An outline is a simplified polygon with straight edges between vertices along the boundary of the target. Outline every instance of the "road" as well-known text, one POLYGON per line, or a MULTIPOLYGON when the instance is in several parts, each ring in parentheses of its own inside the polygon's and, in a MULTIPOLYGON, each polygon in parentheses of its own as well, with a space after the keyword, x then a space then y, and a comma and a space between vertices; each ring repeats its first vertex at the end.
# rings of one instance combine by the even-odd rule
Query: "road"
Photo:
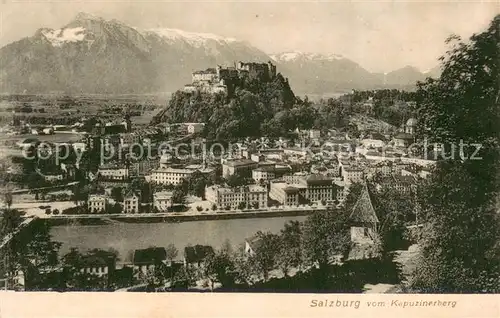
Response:
POLYGON ((63 201, 45 202, 41 201, 39 202, 28 202, 16 203, 12 204, 11 208, 14 209, 25 212, 26 216, 44 218, 49 217, 45 213, 45 209, 40 209, 40 206, 49 206, 52 211, 56 209, 60 211, 65 209, 70 208, 75 206, 74 202, 70 201, 63 201))
POLYGON ((250 212, 257 214, 275 212, 278 214, 281 212, 308 211, 323 211, 328 208, 325 206, 310 206, 306 205, 300 206, 287 206, 273 207, 265 209, 235 210, 198 211, 194 209, 184 212, 143 213, 117 214, 100 214, 60 215, 45 214, 45 209, 40 209, 39 206, 50 206, 52 211, 56 209, 60 211, 76 206, 73 201, 55 201, 53 202, 39 202, 21 203, 13 204, 11 208, 20 210, 26 212, 26 216, 42 218, 74 219, 91 218, 99 217, 100 218, 139 218, 162 217, 184 217, 219 215, 238 215, 250 212))
POLYGON ((25 227, 37 218, 35 217, 28 217, 20 223, 20 225, 12 232, 3 237, 1 242, 0 245, 0 252, 6 244, 8 244, 9 241, 19 233, 21 229, 25 227))

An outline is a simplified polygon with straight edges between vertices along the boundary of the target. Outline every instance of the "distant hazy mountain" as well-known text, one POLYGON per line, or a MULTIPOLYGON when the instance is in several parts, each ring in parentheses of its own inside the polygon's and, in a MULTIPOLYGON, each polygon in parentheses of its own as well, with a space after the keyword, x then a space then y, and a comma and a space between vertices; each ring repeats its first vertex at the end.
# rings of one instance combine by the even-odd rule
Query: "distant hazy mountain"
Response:
POLYGON ((441 67, 438 65, 431 69, 424 72, 424 75, 426 75, 426 77, 439 78, 441 74, 441 67))
POLYGON ((108 21, 88 14, 81 13, 77 15, 73 21, 60 29, 41 28, 32 36, 7 45, 0 49, 0 91, 11 93, 42 93, 54 91, 68 93, 145 93, 174 91, 191 81, 191 71, 213 67, 217 64, 229 65, 239 61, 262 61, 275 60, 279 71, 288 77, 293 90, 300 93, 322 94, 357 89, 365 89, 389 86, 413 85, 415 79, 426 77, 413 68, 406 68, 386 74, 372 74, 351 60, 334 54, 326 55, 294 52, 282 53, 270 56, 245 42, 212 34, 195 33, 172 29, 139 30, 115 20, 108 21))
POLYGON ((282 68, 284 74, 290 77, 290 82, 295 91, 321 94, 329 92, 356 89, 389 88, 401 88, 410 89, 415 87, 415 82, 423 80, 428 76, 439 77, 439 68, 434 68, 427 73, 423 73, 413 67, 409 66, 391 72, 386 74, 378 73, 372 73, 363 68, 358 64, 338 54, 331 54, 325 55, 312 53, 294 52, 287 52, 276 54, 271 56, 282 68))
POLYGON ((40 29, 32 36, 10 44, 0 49, 0 87, 3 92, 40 92, 59 91, 71 93, 140 93, 176 90, 184 84, 191 81, 191 71, 212 67, 216 64, 226 64, 241 60, 268 61, 269 57, 264 53, 244 42, 208 34, 191 33, 172 29, 138 30, 115 20, 108 21, 86 14, 78 14, 72 22, 58 30, 44 28, 40 29))
POLYGON ((421 72, 417 69, 411 66, 406 66, 402 68, 385 74, 384 80, 384 84, 390 86, 405 86, 411 84, 424 80, 426 76, 421 72))
POLYGON ((356 63, 344 57, 334 54, 325 55, 312 53, 292 52, 279 53, 270 56, 278 65, 282 69, 284 74, 290 78, 290 83, 296 92, 301 92, 319 94, 327 92, 336 92, 344 90, 371 88, 382 84, 377 76, 369 72, 356 63))

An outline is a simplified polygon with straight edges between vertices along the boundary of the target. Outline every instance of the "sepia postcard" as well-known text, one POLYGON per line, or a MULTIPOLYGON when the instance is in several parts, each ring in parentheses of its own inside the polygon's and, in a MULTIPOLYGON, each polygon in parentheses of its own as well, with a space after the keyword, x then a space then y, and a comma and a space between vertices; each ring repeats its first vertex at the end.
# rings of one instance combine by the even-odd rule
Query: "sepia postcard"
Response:
POLYGON ((500 2, 330 1, 53 1, 3 0, 0 4, 0 317, 352 317, 381 315, 415 317, 500 317, 500 44, 500 2))

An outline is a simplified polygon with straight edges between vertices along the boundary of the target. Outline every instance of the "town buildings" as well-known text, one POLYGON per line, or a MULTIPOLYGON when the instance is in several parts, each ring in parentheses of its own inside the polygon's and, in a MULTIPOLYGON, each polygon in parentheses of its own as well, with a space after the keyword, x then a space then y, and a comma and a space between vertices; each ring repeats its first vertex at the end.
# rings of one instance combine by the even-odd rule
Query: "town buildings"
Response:
POLYGON ((266 188, 258 185, 250 185, 233 188, 220 186, 215 186, 210 186, 205 189, 205 193, 206 199, 219 207, 223 209, 240 209, 241 207, 250 208, 252 207, 257 208, 267 208, 268 202, 268 197, 266 188))
POLYGON ((265 165, 252 170, 252 178, 256 183, 264 182, 268 182, 274 179, 279 178, 287 174, 291 173, 292 169, 289 165, 280 165, 272 164, 268 166, 265 165))
POLYGON ((172 205, 172 200, 173 192, 169 191, 158 191, 160 192, 155 192, 153 195, 153 207, 157 209, 158 211, 162 212, 166 212, 172 205))
POLYGON ((286 205, 297 205, 301 202, 315 202, 320 201, 331 202, 337 199, 337 195, 338 187, 332 178, 317 174, 306 174, 302 173, 289 176, 284 176, 282 180, 272 181, 271 180, 269 196, 274 200, 286 205))
POLYGON ((186 179, 193 174, 196 170, 192 170, 183 168, 160 168, 152 171, 150 180, 155 183, 160 184, 168 184, 177 185, 181 183, 183 179, 186 179))
POLYGON ((107 196, 100 194, 90 194, 87 201, 88 205, 88 210, 92 213, 103 213, 107 210, 106 209, 108 203, 108 199, 107 196))
POLYGON ((200 267, 205 259, 209 256, 215 254, 213 247, 208 245, 197 245, 191 246, 186 246, 184 249, 184 266, 200 267))
POLYGON ((258 162, 248 159, 242 159, 238 160, 229 160, 225 161, 222 165, 222 175, 225 179, 232 175, 237 174, 244 176, 252 176, 252 171, 258 167, 258 162))
POLYGON ((296 186, 291 185, 284 181, 270 182, 270 190, 269 194, 270 198, 277 201, 281 204, 287 206, 295 206, 299 205, 300 192, 300 188, 296 186))
POLYGON ((363 182, 364 178, 364 169, 360 167, 351 166, 347 166, 342 169, 342 175, 346 184, 359 183, 363 182))
POLYGON ((99 179, 107 181, 124 181, 128 179, 129 177, 129 169, 123 165, 115 164, 102 164, 104 165, 100 165, 98 171, 98 175, 99 179))
POLYGON ((137 192, 133 190, 129 189, 125 194, 124 196, 123 205, 123 212, 126 213, 138 213, 140 208, 140 194, 137 192))
POLYGON ((113 273, 116 268, 116 255, 110 252, 100 250, 92 253, 92 251, 88 254, 83 256, 79 263, 81 273, 85 273, 94 275, 100 277, 105 277, 109 280, 110 277, 113 273))
POLYGON ((140 277, 141 276, 147 275, 148 271, 152 271, 158 266, 165 263, 167 254, 165 248, 161 247, 151 247, 144 249, 139 249, 134 251, 133 260, 132 260, 134 271, 136 276, 140 277))
POLYGON ((235 86, 244 78, 258 78, 265 81, 271 81, 276 75, 276 66, 269 61, 268 63, 256 63, 252 62, 248 63, 239 61, 235 66, 223 67, 219 65, 215 68, 208 68, 205 70, 196 71, 192 73, 192 83, 184 85, 184 91, 191 93, 197 91, 207 93, 222 93, 230 95, 234 92, 235 86))

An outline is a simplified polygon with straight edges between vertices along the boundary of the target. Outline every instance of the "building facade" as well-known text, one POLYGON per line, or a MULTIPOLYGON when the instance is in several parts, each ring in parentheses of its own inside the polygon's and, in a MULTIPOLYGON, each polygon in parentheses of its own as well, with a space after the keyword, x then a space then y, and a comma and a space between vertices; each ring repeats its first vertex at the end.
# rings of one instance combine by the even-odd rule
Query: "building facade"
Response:
POLYGON ((155 192, 153 195, 153 207, 157 209, 158 211, 162 212, 166 212, 172 205, 172 200, 173 192, 167 191, 163 191, 159 192, 155 192))
POLYGON ((186 179, 196 171, 188 169, 180 168, 160 168, 152 171, 151 176, 151 181, 158 184, 168 184, 177 185, 181 183, 183 179, 186 179))
POLYGON ((126 213, 139 213, 140 200, 140 196, 137 192, 130 190, 124 195, 123 206, 123 212, 126 213))
POLYGON ((225 209, 239 209, 243 204, 246 208, 250 207, 267 208, 268 200, 267 190, 263 187, 256 185, 251 185, 234 188, 215 186, 206 187, 205 193, 206 199, 220 208, 225 209))
POLYGON ((111 164, 105 165, 107 164, 99 166, 98 171, 98 175, 100 179, 114 181, 123 181, 128 179, 129 177, 129 170, 127 167, 118 165, 111 164))
POLYGON ((237 174, 244 176, 252 176, 252 170, 258 168, 258 163, 254 161, 247 159, 240 160, 228 160, 222 164, 222 174, 225 179, 232 175, 237 174))
POLYGON ((91 213, 103 213, 106 211, 106 207, 108 202, 108 200, 107 196, 98 194, 92 194, 90 195, 89 195, 87 203, 88 203, 88 208, 91 213))
POLYGON ((299 205, 300 189, 289 184, 283 181, 278 181, 276 182, 270 182, 270 188, 269 197, 274 200, 278 201, 281 204, 287 206, 295 206, 299 205))

